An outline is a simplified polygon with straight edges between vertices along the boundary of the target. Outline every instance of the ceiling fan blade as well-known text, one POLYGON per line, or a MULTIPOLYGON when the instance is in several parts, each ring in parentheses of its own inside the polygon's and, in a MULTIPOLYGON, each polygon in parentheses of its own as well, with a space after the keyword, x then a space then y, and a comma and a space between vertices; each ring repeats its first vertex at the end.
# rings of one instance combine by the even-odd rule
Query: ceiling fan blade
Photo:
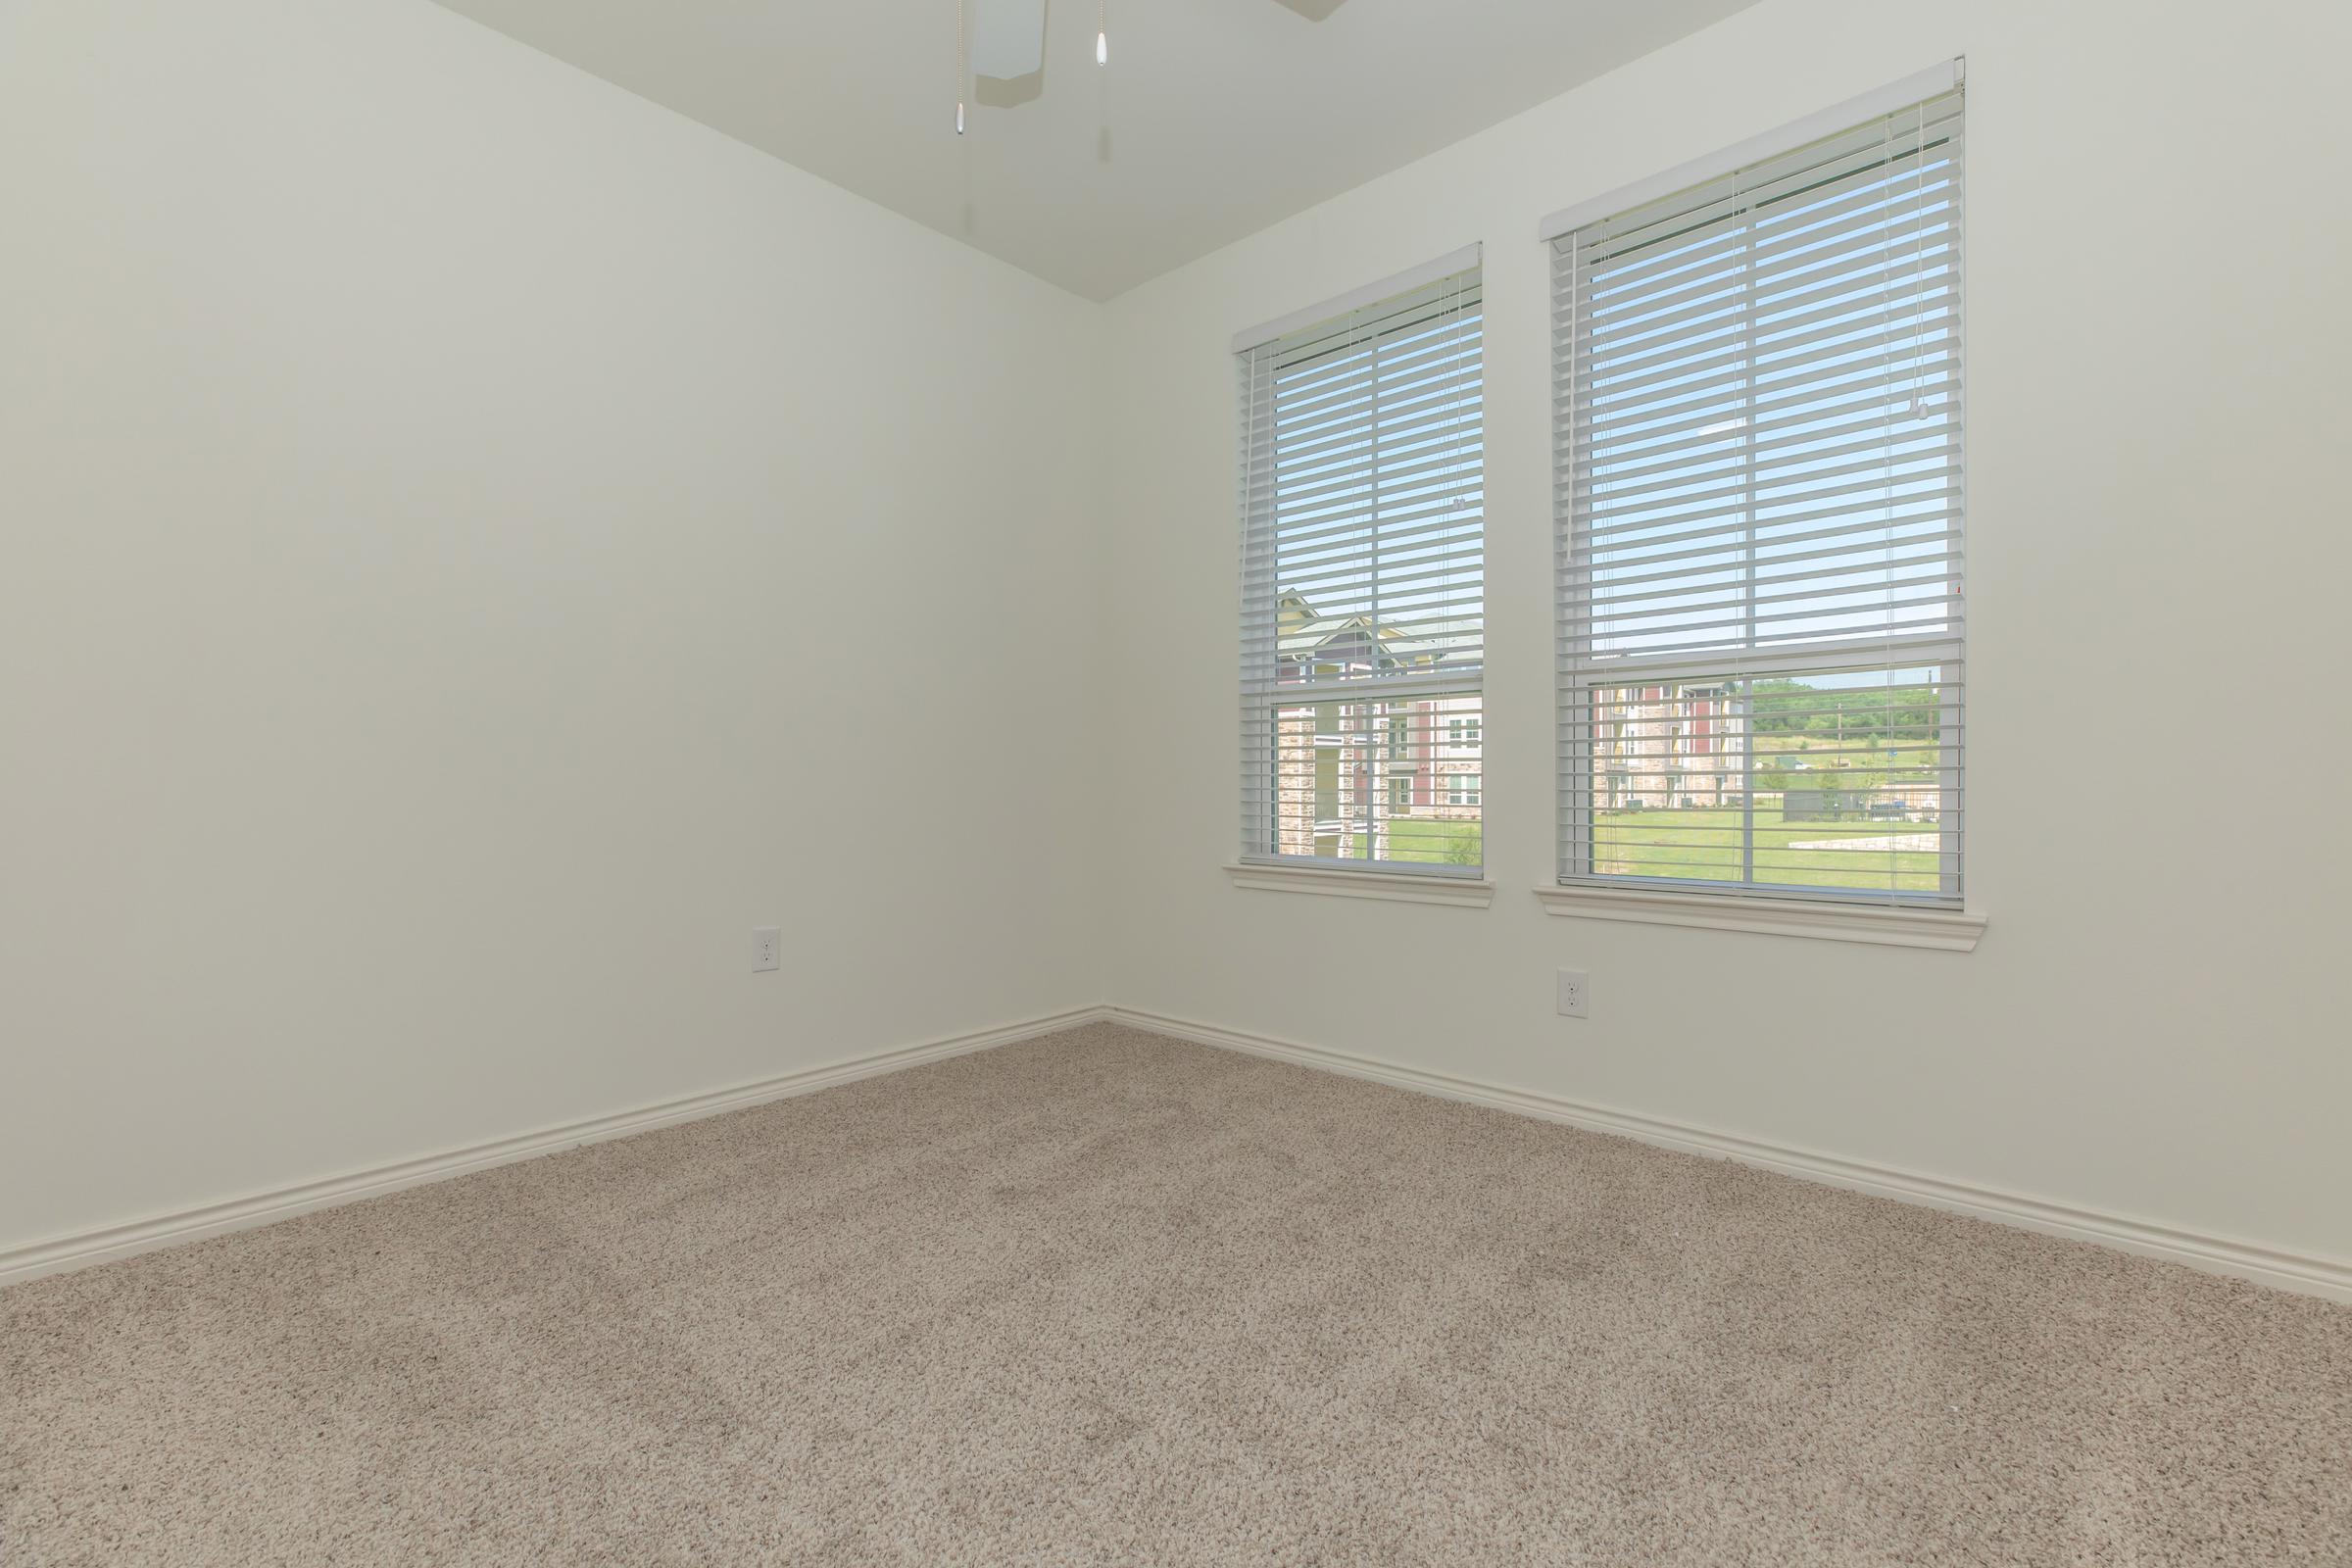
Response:
POLYGON ((995 107, 1013 107, 1033 100, 1042 94, 1048 0, 978 0, 973 7, 969 63, 975 79, 974 94, 981 104, 995 107))
POLYGON ((1275 0, 1280 4, 1310 21, 1319 22, 1326 20, 1346 0, 1275 0))

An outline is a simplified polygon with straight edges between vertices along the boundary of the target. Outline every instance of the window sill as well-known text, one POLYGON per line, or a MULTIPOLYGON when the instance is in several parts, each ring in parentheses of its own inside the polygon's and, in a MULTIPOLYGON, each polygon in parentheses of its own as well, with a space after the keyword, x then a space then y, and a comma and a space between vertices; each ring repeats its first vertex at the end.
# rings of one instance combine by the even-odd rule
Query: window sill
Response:
POLYGON ((1488 879, 1443 875, 1345 870, 1314 866, 1234 863, 1225 867, 1234 887, 1263 891, 1312 894, 1474 907, 1490 906, 1495 885, 1488 879))
POLYGON ((1534 894, 1551 915, 1752 932, 1772 935, 1957 952, 1974 951, 1987 922, 1985 915, 1958 910, 1806 903, 1676 892, 1554 885, 1537 887, 1534 894))

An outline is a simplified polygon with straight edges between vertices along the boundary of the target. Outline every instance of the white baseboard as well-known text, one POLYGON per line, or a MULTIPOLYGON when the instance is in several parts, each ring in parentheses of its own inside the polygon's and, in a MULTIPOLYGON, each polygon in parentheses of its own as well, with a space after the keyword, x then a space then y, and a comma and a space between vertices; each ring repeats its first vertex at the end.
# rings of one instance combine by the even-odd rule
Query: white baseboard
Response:
POLYGON ((1704 1128, 1114 1004, 1083 1007, 1002 1027, 841 1060, 713 1092, 124 1224, 0 1250, 0 1285, 78 1268, 577 1146, 650 1130, 1101 1021, 1596 1130, 1689 1152, 1732 1159, 1823 1183, 2144 1254, 2274 1287, 2352 1303, 2352 1260, 2295 1252, 2009 1192, 1745 1138, 1704 1128))
POLYGON ((1101 1020, 1105 1009, 1089 1005, 1032 1020, 827 1063, 738 1086, 231 1200, 221 1202, 0 1250, 0 1286, 209 1237, 554 1152, 650 1130, 904 1069, 1101 1020))
POLYGON ((1106 1020, 1164 1035, 1608 1133, 1691 1153, 1728 1158, 1826 1184, 1961 1213, 2054 1236, 2098 1244, 2269 1286, 2342 1301, 2352 1301, 2352 1260, 2285 1250, 2221 1236, 2192 1232, 2114 1213, 1761 1141, 1544 1094, 1442 1074, 1354 1054, 1120 1006, 1103 1009, 1106 1020))

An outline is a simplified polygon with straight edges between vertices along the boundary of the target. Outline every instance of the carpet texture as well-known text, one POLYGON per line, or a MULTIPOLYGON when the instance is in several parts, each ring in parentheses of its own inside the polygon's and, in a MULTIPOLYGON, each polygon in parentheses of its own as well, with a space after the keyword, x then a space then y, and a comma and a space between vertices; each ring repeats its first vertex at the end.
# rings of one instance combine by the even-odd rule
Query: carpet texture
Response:
POLYGON ((1520 1564, 2352 1564, 2352 1311, 2112 1252, 1132 1031, 1101 1025, 0 1291, 0 1562, 97 1563, 1520 1564))

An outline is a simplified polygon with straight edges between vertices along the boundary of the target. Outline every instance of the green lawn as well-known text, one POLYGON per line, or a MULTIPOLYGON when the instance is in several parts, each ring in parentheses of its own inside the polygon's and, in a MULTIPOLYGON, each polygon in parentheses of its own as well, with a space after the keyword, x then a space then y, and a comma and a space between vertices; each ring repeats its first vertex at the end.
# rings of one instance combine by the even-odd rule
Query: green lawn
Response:
POLYGON ((1483 851, 1481 822, 1393 815, 1389 820, 1390 858, 1396 861, 1480 865, 1483 851))
MULTIPOLYGON (((1938 858, 1933 851, 1793 850, 1794 843, 1936 834, 1936 824, 1894 821, 1782 822, 1778 806, 1768 801, 1757 808, 1755 873, 1758 881, 1873 891, 1936 892, 1939 886, 1938 858)), ((1740 810, 1663 809, 1598 812, 1596 817, 1596 868, 1601 874, 1737 882, 1741 873, 1740 810)), ((1479 822, 1399 816, 1390 818, 1390 861, 1478 865, 1482 848, 1479 822)), ((1351 858, 1361 847, 1352 834, 1342 836, 1340 855, 1351 858)))
MULTIPOLYGON (((1478 866, 1483 853, 1481 822, 1395 815, 1389 817, 1389 861, 1478 866)), ((1342 836, 1340 857, 1353 858, 1361 853, 1361 844, 1352 832, 1342 836)))
MULTIPOLYGON (((1757 808, 1754 873, 1757 881, 1865 890, 1934 892, 1940 887, 1936 853, 1882 850, 1792 849, 1796 843, 1936 834, 1936 823, 1845 821, 1783 823, 1777 804, 1766 803, 1757 808)), ((1602 874, 1736 881, 1741 876, 1740 812, 1736 809, 1651 809, 1640 811, 1600 811, 1595 820, 1595 869, 1602 874)))

